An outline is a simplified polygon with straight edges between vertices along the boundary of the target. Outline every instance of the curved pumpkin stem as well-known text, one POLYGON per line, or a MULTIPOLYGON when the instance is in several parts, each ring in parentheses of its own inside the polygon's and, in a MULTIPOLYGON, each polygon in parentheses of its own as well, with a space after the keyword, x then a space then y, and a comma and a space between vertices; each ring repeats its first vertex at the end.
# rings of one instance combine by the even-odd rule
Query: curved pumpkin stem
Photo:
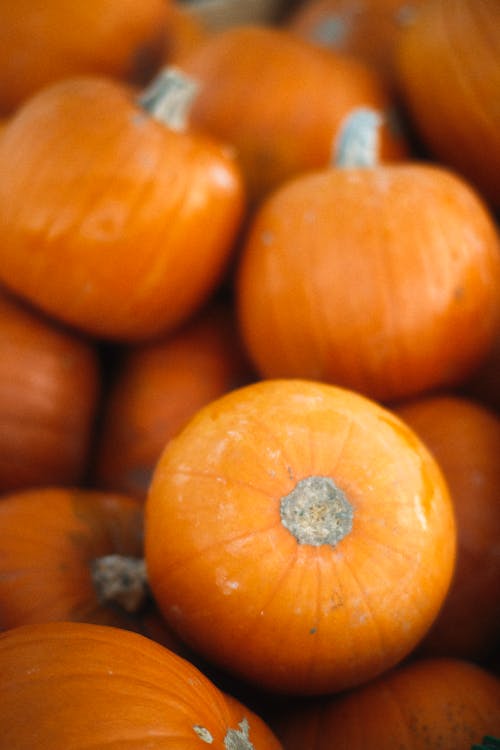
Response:
POLYGON ((116 604, 129 613, 136 613, 144 606, 149 596, 146 567, 144 559, 115 554, 109 554, 95 559, 91 565, 91 576, 99 600, 106 604, 116 604))
POLYGON ((471 750, 500 750, 500 738, 496 738, 491 736, 485 736, 483 739, 481 744, 476 744, 472 746, 471 750))
POLYGON ((139 105, 155 118, 173 130, 182 131, 186 129, 188 116, 191 105, 199 89, 199 83, 192 77, 184 73, 175 66, 166 66, 155 78, 146 89, 142 92, 138 98, 139 105))
POLYGON ((344 168, 364 167, 368 168, 376 166, 379 162, 380 130, 385 118, 379 111, 368 108, 357 108, 346 117, 343 122, 334 144, 332 158, 332 166, 344 168))

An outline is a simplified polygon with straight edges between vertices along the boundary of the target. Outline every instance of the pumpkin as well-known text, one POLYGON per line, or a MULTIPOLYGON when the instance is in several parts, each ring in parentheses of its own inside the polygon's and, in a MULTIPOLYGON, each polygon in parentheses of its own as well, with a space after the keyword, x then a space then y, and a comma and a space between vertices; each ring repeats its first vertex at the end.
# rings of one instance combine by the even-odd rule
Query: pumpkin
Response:
POLYGON ((41 88, 58 80, 82 74, 101 74, 140 85, 145 84, 157 70, 164 52, 164 38, 170 0, 103 0, 84 3, 69 3, 64 0, 18 0, 14 3, 3 3, 0 35, 0 113, 11 113, 41 88))
POLYGON ((381 80, 361 62, 321 49, 289 33, 283 28, 240 25, 214 34, 182 62, 182 70, 200 82, 200 90, 190 110, 189 119, 190 124, 234 145, 245 177, 250 201, 255 203, 285 180, 303 171, 324 166, 329 163, 333 142, 344 120, 353 109, 363 106, 376 108, 384 115, 384 122, 381 128, 381 157, 385 160, 399 159, 408 152, 405 138, 395 125, 393 102, 381 80))
POLYGON ((140 502, 124 495, 84 489, 45 487, 5 494, 0 501, 0 532, 3 540, 0 549, 0 631, 23 625, 54 621, 80 621, 131 629, 155 638, 176 651, 186 653, 181 644, 165 626, 150 598, 143 556, 143 511, 140 502))
POLYGON ((472 743, 479 743, 485 734, 498 734, 500 729, 500 681, 488 671, 464 660, 428 658, 410 662, 340 697, 318 699, 308 705, 302 704, 275 717, 271 723, 286 750, 355 750, 395 748, 402 750, 470 750, 472 743))
POLYGON ((305 0, 286 18, 286 27, 294 33, 316 44, 347 54, 352 54, 380 73, 389 85, 394 85, 395 74, 394 67, 394 57, 402 28, 411 21, 422 0, 365 0, 361 3, 357 0, 305 0))
POLYGON ((171 0, 169 7, 165 33, 166 37, 164 56, 165 64, 173 65, 175 64, 182 65, 183 58, 197 48, 208 36, 210 32, 193 8, 193 4, 188 4, 179 0, 171 0))
POLYGON ((255 367, 263 377, 304 377, 326 381, 356 390, 378 400, 389 402, 465 381, 486 358, 498 330, 500 307, 500 242, 495 220, 480 197, 467 182, 440 165, 411 161, 395 164, 381 164, 377 158, 377 116, 371 110, 355 111, 337 141, 337 155, 332 166, 290 179, 264 201, 252 217, 239 258, 236 282, 236 301, 242 338, 255 367))
POLYGON ((229 304, 225 303, 212 304, 171 335, 145 343, 124 349, 115 365, 115 371, 104 401, 102 423, 97 443, 94 484, 123 492, 145 499, 155 465, 165 445, 194 413, 205 404, 251 378, 251 369, 243 354, 229 304))
POLYGON ((498 541, 500 537, 500 462, 500 417, 472 400, 454 395, 441 394, 415 399, 398 407, 396 412, 419 436, 432 452, 442 469, 449 487, 456 515, 458 544, 454 579, 442 609, 420 648, 422 654, 438 656, 452 656, 487 661, 497 644, 500 631, 500 600, 497 593, 500 576, 500 561, 498 541))
POLYGON ((358 394, 323 383, 288 379, 261 381, 236 389, 203 407, 166 446, 156 466, 146 504, 145 556, 152 595, 169 626, 196 652, 233 675, 271 692, 311 694, 342 690, 376 676, 406 656, 421 639, 435 617, 447 592, 454 564, 455 536, 453 510, 439 467, 412 431, 385 409, 358 394))
POLYGON ((500 86, 500 4, 494 0, 425 0, 401 35, 396 64, 400 95, 408 111, 408 117, 432 158, 456 170, 467 178, 496 209, 500 209, 500 113, 497 105, 500 86))
POLYGON ((244 199, 241 174, 226 147, 210 138, 184 131, 184 114, 197 83, 167 69, 137 99, 125 86, 107 78, 85 77, 56 83, 33 96, 10 120, 0 140, 0 281, 46 313, 98 338, 133 340, 151 337, 171 329, 189 317, 209 297, 223 275, 244 210, 244 199))
POLYGON ((0 634, 0 723, 2 727, 2 743, 16 750, 84 750, 90 747, 100 750, 144 749, 161 750, 174 747, 189 750, 201 750, 207 745, 220 750, 280 750, 280 744, 266 724, 248 708, 234 700, 226 701, 223 693, 192 664, 160 645, 138 634, 108 626, 66 622, 21 626, 0 634))
POLYGON ((483 364, 475 370, 464 385, 463 390, 466 396, 474 399, 482 403, 486 408, 494 411, 500 415, 500 323, 492 347, 483 364))
POLYGON ((49 483, 71 484, 82 481, 86 473, 98 404, 101 377, 98 353, 93 343, 59 326, 28 308, 4 290, 0 291, 0 493, 31 486, 49 483))

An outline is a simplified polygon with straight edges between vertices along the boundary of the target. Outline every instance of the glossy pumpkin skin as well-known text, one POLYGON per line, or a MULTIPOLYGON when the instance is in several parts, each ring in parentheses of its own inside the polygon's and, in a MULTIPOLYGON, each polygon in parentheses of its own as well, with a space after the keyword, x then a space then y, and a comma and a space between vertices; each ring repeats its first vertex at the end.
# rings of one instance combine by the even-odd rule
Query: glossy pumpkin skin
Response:
POLYGON ((101 376, 97 351, 92 343, 59 326, 24 306, 20 301, 1 291, 0 302, 0 493, 31 486, 47 484, 69 484, 81 482, 88 467, 89 453, 100 388, 101 376))
POLYGON ((343 696, 314 702, 307 706, 299 706, 276 718, 272 723, 286 750, 355 750, 393 748, 400 750, 470 750, 472 745, 479 744, 486 734, 498 736, 500 729, 500 681, 494 675, 472 663, 456 659, 422 659, 406 664, 343 696))
POLYGON ((442 386, 461 383, 484 361, 498 331, 500 292, 500 238, 491 214, 469 185, 440 166, 408 163, 362 168, 337 167, 301 176, 277 189, 255 214, 243 247, 236 279, 237 306, 242 336, 254 365, 264 377, 306 377, 330 382, 353 389, 388 403, 442 386))
POLYGON ((351 54, 359 58, 379 72, 389 84, 393 85, 395 76, 394 67, 394 57, 401 32, 414 16, 422 0, 365 0, 361 3, 357 0, 306 0, 286 19, 286 27, 294 33, 314 43, 345 54, 351 54))
POLYGON ((198 750, 207 744, 220 750, 234 747, 243 750, 280 750, 280 744, 262 720, 243 705, 226 702, 223 694, 192 664, 156 643, 140 635, 115 628, 83 623, 49 623, 15 628, 0 635, 0 718, 4 745, 17 750, 80 750, 91 747, 97 750, 144 750, 169 750, 173 747, 198 750), (25 713, 29 705, 29 722, 25 713))
POLYGON ((397 71, 401 96, 407 107, 409 117, 421 139, 434 159, 455 169, 471 181, 494 208, 500 209, 500 117, 497 102, 500 85, 500 59, 498 53, 500 42, 500 5, 494 0, 425 0, 402 34, 397 59, 397 71))
POLYGON ((1 281, 51 315, 100 338, 137 341, 169 330, 194 313, 211 293, 224 272, 245 207, 241 177, 231 154, 218 142, 166 126, 148 114, 125 87, 107 78, 67 79, 38 93, 12 117, 0 140, 0 229, 3 239, 0 253, 1 281))
POLYGON ((456 566, 452 585, 436 621, 420 647, 420 653, 433 656, 452 656, 487 661, 497 646, 500 629, 500 601, 497 594, 500 571, 499 541, 500 537, 500 418, 494 413, 470 399, 453 395, 436 395, 413 400, 398 407, 395 412, 414 430, 430 449, 440 465, 448 484, 455 510, 458 543, 456 566))
POLYGON ((94 481, 98 486, 125 492, 145 500, 155 465, 165 445, 198 409, 207 403, 251 379, 252 370, 243 353, 229 303, 215 303, 206 308, 172 335, 124 350, 119 360, 103 406, 103 419, 98 443, 94 481))
POLYGON ((146 504, 145 554, 152 593, 168 624, 196 651, 233 674, 273 692, 309 694, 341 690, 369 679, 399 661, 416 645, 431 624, 445 596, 452 573, 455 547, 454 518, 446 487, 436 463, 414 434, 386 410, 357 394, 324 384, 290 379, 253 383, 205 406, 167 446, 158 463, 146 504), (311 500, 303 514, 319 537, 306 537, 293 526, 293 515, 311 500), (345 537, 323 537, 323 531, 336 535, 351 511, 352 530, 344 529, 345 537), (344 501, 326 497, 337 486, 345 496, 344 501))
POLYGON ((190 123, 234 145, 242 167, 251 201, 255 203, 285 180, 303 171, 324 166, 330 163, 333 143, 345 118, 357 107, 373 107, 388 118, 381 130, 381 156, 383 160, 398 159, 407 154, 407 145, 401 133, 394 129, 391 122, 393 103, 382 81, 361 62, 318 48, 280 28, 245 25, 227 29, 214 35, 182 63, 182 69, 200 81, 201 89, 190 112, 190 123))
POLYGON ((20 0, 14 3, 3 3, 0 33, 0 113, 11 113, 38 90, 58 80, 80 74, 101 74, 139 85, 146 83, 156 71, 164 53, 164 35, 168 14, 169 0, 102 0, 83 3, 69 3, 64 0, 20 0))

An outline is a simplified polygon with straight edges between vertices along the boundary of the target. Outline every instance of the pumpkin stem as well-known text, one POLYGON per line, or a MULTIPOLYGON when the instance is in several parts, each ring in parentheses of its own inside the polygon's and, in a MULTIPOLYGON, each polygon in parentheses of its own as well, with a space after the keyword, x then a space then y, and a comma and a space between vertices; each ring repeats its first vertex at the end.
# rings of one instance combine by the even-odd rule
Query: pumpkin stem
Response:
POLYGON ((471 750, 500 750, 500 738, 496 738, 491 736, 485 736, 483 739, 481 744, 476 744, 472 746, 471 750))
POLYGON ((110 554, 95 559, 91 565, 92 580, 99 599, 102 603, 118 605, 128 613, 138 612, 145 604, 149 596, 146 568, 144 559, 115 554, 110 554))
POLYGON ((199 83, 193 78, 189 76, 174 66, 168 66, 161 70, 151 83, 145 88, 138 98, 139 105, 155 118, 171 129, 179 131, 185 130, 190 107, 199 89, 199 83))
POLYGON ((368 108, 357 108, 347 115, 342 124, 333 146, 332 165, 339 168, 349 168, 362 167, 366 168, 375 167, 379 161, 380 128, 385 119, 379 111, 368 108))
POLYGON ((310 476, 298 482, 293 490, 281 499, 280 506, 281 521, 297 540, 301 544, 316 546, 327 544, 333 547, 347 535, 352 529, 354 510, 345 494, 330 477, 320 476, 310 476))

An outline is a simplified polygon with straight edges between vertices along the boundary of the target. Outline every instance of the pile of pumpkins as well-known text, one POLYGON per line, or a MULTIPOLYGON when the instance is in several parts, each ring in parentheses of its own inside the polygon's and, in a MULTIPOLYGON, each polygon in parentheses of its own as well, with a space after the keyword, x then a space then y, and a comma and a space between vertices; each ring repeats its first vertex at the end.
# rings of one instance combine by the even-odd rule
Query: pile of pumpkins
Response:
POLYGON ((0 745, 11 750, 223 749, 228 750, 402 750, 498 748, 500 744, 500 271, 500 4, 495 0, 301 0, 272 20, 211 27, 192 3, 172 0, 107 0, 77 4, 51 0, 4 3, 0 37, 0 745))

